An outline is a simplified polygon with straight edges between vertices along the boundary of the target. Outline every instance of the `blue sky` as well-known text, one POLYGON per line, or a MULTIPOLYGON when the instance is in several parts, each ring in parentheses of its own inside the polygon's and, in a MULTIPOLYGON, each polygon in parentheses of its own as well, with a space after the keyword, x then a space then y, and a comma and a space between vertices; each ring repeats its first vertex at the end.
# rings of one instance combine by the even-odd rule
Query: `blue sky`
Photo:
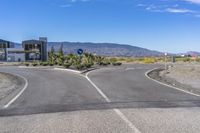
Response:
POLYGON ((50 41, 64 41, 87 42, 108 42, 128 44, 165 52, 184 52, 193 50, 200 51, 200 0, 1 0, 0 7, 0 38, 17 42, 28 39, 36 39, 40 36, 47 36, 50 41))

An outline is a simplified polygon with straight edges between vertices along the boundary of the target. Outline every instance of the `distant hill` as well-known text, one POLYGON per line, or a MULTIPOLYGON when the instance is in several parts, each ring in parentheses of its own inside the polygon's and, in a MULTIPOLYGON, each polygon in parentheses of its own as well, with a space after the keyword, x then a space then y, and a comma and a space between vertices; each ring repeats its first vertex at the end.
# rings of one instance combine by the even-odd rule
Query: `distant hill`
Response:
POLYGON ((185 54, 189 55, 194 56, 200 56, 200 52, 194 51, 189 51, 185 54))
POLYGON ((48 50, 50 50, 52 46, 53 46, 56 51, 60 48, 61 44, 63 44, 63 49, 66 54, 72 53, 76 53, 77 49, 81 48, 82 49, 86 52, 88 52, 99 55, 108 56, 117 56, 134 57, 152 56, 159 56, 163 55, 163 53, 156 51, 151 50, 139 47, 129 45, 125 45, 112 43, 89 43, 71 42, 48 42, 48 50))
MULTIPOLYGON (((76 53, 77 49, 82 49, 86 52, 88 52, 99 55, 108 56, 115 56, 132 57, 136 57, 153 56, 159 56, 163 55, 163 53, 156 51, 151 50, 139 47, 129 45, 125 45, 112 43, 89 43, 71 42, 48 42, 48 51, 50 51, 52 46, 53 48, 54 46, 55 51, 58 51, 62 43, 63 47, 65 54, 73 53, 76 53)), ((21 44, 17 43, 15 43, 15 47, 21 47, 21 44)))

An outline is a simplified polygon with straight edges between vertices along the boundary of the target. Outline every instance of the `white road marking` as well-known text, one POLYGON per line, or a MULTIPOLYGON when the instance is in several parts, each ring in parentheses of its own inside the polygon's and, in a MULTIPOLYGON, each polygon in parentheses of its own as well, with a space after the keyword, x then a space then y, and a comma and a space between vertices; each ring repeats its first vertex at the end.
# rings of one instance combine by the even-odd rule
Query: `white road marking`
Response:
POLYGON ((149 79, 159 84, 169 87, 182 92, 195 96, 200 97, 200 95, 194 93, 181 89, 177 87, 172 86, 161 82, 151 78, 151 77, 148 76, 148 72, 149 73, 159 68, 155 68, 151 70, 150 70, 145 73, 145 76, 149 79))
MULTIPOLYGON (((135 133, 142 133, 138 130, 140 129, 137 129, 135 125, 133 125, 133 123, 129 120, 128 119, 119 109, 115 109, 114 107, 113 111, 127 124, 135 133)), ((102 92, 102 90, 95 85, 88 76, 90 72, 88 72, 85 77, 94 87, 105 100, 109 103, 112 101, 102 92)))
POLYGON ((53 69, 56 70, 67 71, 80 74, 82 72, 80 71, 69 69, 57 68, 56 68, 53 69))
POLYGON ((92 84, 102 97, 109 103, 112 101, 100 90, 102 89, 100 89, 89 79, 88 74, 90 73, 89 71, 86 75, 86 79, 92 84))
POLYGON ((125 69, 126 71, 131 70, 135 70, 135 68, 127 68, 125 69))
POLYGON ((24 78, 25 84, 22 90, 10 101, 5 105, 4 104, 3 108, 8 108, 13 102, 19 98, 26 89, 28 86, 28 82, 26 78, 22 76, 17 74, 12 74, 22 78, 23 80, 24 78))

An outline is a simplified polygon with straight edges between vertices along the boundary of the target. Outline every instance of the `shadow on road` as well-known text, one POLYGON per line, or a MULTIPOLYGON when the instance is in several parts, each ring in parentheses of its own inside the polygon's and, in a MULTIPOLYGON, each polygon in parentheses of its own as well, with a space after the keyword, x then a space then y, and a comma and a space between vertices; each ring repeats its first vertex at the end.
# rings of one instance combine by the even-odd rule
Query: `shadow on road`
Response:
POLYGON ((11 107, 8 109, 4 109, 0 110, 0 115, 1 117, 8 116, 30 115, 33 114, 49 113, 62 112, 78 111, 83 110, 103 110, 116 108, 119 109, 138 108, 185 108, 196 107, 200 107, 200 101, 196 100, 188 100, 186 101, 135 101, 121 102, 101 103, 95 103, 83 104, 63 105, 50 105, 33 107, 29 107, 15 108, 11 107))

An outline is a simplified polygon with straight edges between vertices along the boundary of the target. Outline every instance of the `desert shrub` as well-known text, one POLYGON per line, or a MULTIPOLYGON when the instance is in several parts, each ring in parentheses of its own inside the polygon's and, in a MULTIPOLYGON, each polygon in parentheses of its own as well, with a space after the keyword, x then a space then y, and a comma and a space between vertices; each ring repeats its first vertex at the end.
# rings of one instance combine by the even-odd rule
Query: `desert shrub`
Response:
POLYGON ((68 68, 72 65, 69 63, 64 63, 64 65, 62 65, 66 68, 68 68))
POLYGON ((142 61, 146 64, 150 64, 155 63, 157 62, 156 59, 156 58, 144 58, 144 61, 142 61))
POLYGON ((54 63, 49 63, 49 66, 54 66, 54 63))
POLYGON ((127 58, 126 61, 128 63, 136 61, 132 58, 127 58))
POLYGON ((126 58, 121 58, 123 57, 119 58, 118 57, 118 61, 126 61, 126 58))
POLYGON ((87 63, 83 64, 85 68, 90 68, 95 64, 93 63, 87 63))
POLYGON ((112 64, 107 60, 104 61, 99 64, 102 66, 106 66, 112 64))
POLYGON ((143 62, 144 62, 145 58, 136 58, 136 61, 143 62))
POLYGON ((60 66, 62 66, 64 64, 60 62, 60 63, 57 64, 60 66))
POLYGON ((110 58, 110 62, 113 63, 117 62, 117 59, 115 58, 110 58))
POLYGON ((188 58, 184 58, 183 61, 184 62, 190 62, 191 60, 191 59, 187 57, 188 58))
POLYGON ((114 66, 119 66, 123 64, 120 62, 116 62, 111 64, 114 66))
POLYGON ((198 58, 197 57, 196 62, 200 62, 200 58, 198 58))
POLYGON ((27 61, 25 64, 24 62, 25 66, 29 66, 30 65, 27 61))
POLYGON ((43 62, 42 66, 43 65, 44 66, 48 66, 50 64, 47 62, 43 62))
POLYGON ((33 66, 37 66, 39 64, 37 62, 33 62, 32 65, 33 66))
POLYGON ((77 64, 76 66, 75 64, 75 68, 78 70, 82 70, 84 67, 85 66, 81 64, 77 64))

